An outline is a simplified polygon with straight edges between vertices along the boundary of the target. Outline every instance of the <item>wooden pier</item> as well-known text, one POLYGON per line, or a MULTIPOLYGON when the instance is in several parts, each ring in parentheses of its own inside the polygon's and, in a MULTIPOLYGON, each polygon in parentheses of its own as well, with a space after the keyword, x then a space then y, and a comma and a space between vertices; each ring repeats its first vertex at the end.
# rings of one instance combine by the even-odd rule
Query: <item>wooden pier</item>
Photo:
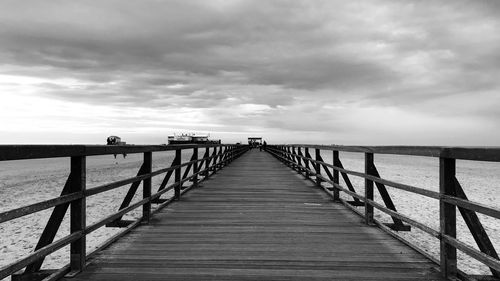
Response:
POLYGON ((331 199, 313 184, 299 176, 269 154, 253 149, 199 187, 186 194, 181 200, 171 204, 154 217, 147 226, 137 228, 90 260, 84 272, 69 280, 269 280, 440 280, 439 267, 416 252, 377 228, 368 226, 357 216, 340 204, 333 204, 331 199))
POLYGON ((500 162, 500 148, 370 146, 304 145, 268 145, 264 151, 239 144, 203 144, 199 145, 123 145, 113 146, 91 145, 0 145, 0 161, 62 157, 69 158, 69 175, 59 196, 0 212, 0 224, 46 210, 52 211, 33 251, 12 263, 0 267, 0 280, 11 276, 13 281, 97 280, 390 280, 500 280, 500 260, 494 244, 496 240, 490 238, 478 214, 500 220, 500 209, 478 202, 470 201, 456 176, 456 160, 500 162), (439 158, 439 192, 384 179, 377 170, 374 154, 388 154, 439 158), (136 176, 91 187, 87 187, 87 157, 115 154, 143 154, 143 160, 136 176), (437 229, 397 211, 398 202, 392 200, 390 189, 397 189, 439 202, 440 225, 437 229), (86 199, 122 188, 129 187, 117 211, 88 225, 86 199), (439 243, 439 257, 434 256, 397 233, 417 229, 429 239, 437 239, 439 243), (488 267, 492 275, 473 275, 462 270, 457 261, 458 250, 488 267), (92 251, 87 250, 87 235, 103 227, 115 227, 123 229, 92 251), (339 152, 364 153, 364 171, 349 170, 343 166, 339 152), (67 264, 59 268, 47 269, 42 266, 46 256, 64 248, 70 252, 67 264), (168 153, 171 163, 154 170, 152 164, 156 153, 168 153), (64 222, 69 223, 69 234, 56 240, 59 228, 64 222), (462 241, 457 236, 457 230, 470 232, 475 241, 462 241), (133 220, 124 220, 123 216, 138 208, 143 214, 133 220), (392 223, 378 221, 375 212, 383 212, 391 217, 392 223), (365 185, 353 184, 350 177, 361 177, 365 185), (460 214, 467 226, 458 229, 457 218, 460 214), (153 186, 152 177, 161 177, 161 184, 153 186), (332 153, 332 159, 323 160, 325 153, 332 153), (63 219, 69 212, 69 221, 63 219))

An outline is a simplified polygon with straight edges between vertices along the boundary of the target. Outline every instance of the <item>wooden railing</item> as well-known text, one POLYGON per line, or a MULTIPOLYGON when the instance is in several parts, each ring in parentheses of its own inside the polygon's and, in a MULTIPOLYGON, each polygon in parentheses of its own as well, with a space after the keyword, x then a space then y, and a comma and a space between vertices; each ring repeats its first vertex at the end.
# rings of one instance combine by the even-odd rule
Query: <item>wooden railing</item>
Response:
POLYGON ((0 224, 8 221, 48 209, 53 208, 52 213, 32 253, 12 263, 0 268, 0 280, 12 275, 14 280, 55 280, 65 276, 70 276, 84 270, 86 260, 102 249, 110 244, 141 223, 147 223, 154 214, 174 200, 179 200, 184 193, 212 175, 248 150, 247 145, 229 145, 212 144, 208 145, 166 145, 150 146, 128 145, 119 146, 57 145, 0 145, 0 161, 43 158, 70 157, 70 174, 59 197, 6 211, 0 213, 0 224), (143 162, 136 176, 86 189, 86 157, 100 155, 133 154, 143 153, 143 162), (86 198, 130 184, 130 187, 118 211, 91 225, 86 225, 86 198), (104 226, 113 227, 124 227, 124 231, 113 236, 90 254, 86 254, 86 235, 104 226), (41 270, 42 264, 46 256, 62 248, 70 244, 70 260, 66 266, 55 270, 41 270), (152 152, 175 151, 175 156, 170 167, 152 171, 152 152), (54 239, 70 206, 70 234, 56 241, 54 239), (134 221, 121 220, 124 215, 142 206, 142 217, 134 221), (152 178, 165 174, 157 191, 152 193, 152 178), (142 200, 131 204, 133 198, 142 181, 143 185, 142 200), (182 163, 181 151, 193 151, 190 161, 182 163), (173 197, 166 199, 159 198, 172 188, 175 192, 173 197), (205 150, 203 157, 199 158, 198 152, 200 148, 205 150), (169 179, 174 175, 174 183, 168 185, 169 179), (151 204, 157 204, 157 208, 152 212, 151 204))
POLYGON ((500 262, 496 250, 477 215, 479 213, 493 218, 500 219, 500 209, 469 201, 460 183, 456 177, 456 159, 500 162, 500 148, 409 147, 389 146, 385 147, 300 145, 269 145, 266 150, 286 164, 322 188, 332 197, 334 201, 341 202, 359 215, 363 217, 367 224, 375 224, 423 254, 439 265, 443 276, 450 279, 457 277, 466 280, 474 280, 457 267, 457 249, 489 267, 492 274, 489 278, 500 278, 500 262), (388 154, 422 156, 439 158, 439 192, 399 183, 381 178, 374 161, 374 154, 388 154), (440 229, 436 230, 397 211, 396 207, 385 186, 413 193, 429 198, 439 200, 440 229), (427 253, 420 247, 406 239, 394 231, 410 231, 412 226, 440 240, 440 258, 437 259, 427 253), (352 152, 364 154, 364 173, 345 169, 339 156, 339 152, 352 152), (456 211, 457 207, 462 216, 479 249, 478 250, 457 239, 457 218, 456 211), (349 177, 354 176, 364 179, 364 194, 357 193, 349 177), (393 223, 385 224, 374 218, 374 208, 391 216, 393 223), (332 151, 332 163, 325 162, 321 155, 321 151, 332 151), (377 203, 374 199, 374 183, 384 204, 377 203), (339 197, 340 191, 354 199, 349 201, 339 197), (344 185, 340 185, 340 175, 343 179, 344 185), (358 210, 357 206, 364 207, 364 211, 358 210), (315 158, 311 155, 310 150, 314 150, 315 158), (327 182, 329 186, 322 184, 327 182))

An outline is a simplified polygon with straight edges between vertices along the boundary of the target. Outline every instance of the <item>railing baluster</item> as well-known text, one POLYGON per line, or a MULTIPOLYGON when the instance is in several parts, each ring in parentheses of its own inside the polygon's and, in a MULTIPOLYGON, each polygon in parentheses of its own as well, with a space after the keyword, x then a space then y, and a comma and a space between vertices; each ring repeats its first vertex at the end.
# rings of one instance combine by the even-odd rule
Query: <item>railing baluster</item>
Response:
MULTIPOLYGON (((317 186, 321 186, 321 181, 320 176, 319 178, 321 172, 321 168, 319 164, 317 162, 314 166, 315 168, 316 176, 316 180, 315 182, 317 186)), ((321 157, 320 153, 320 149, 315 148, 315 159, 316 161, 320 161, 321 157)))
POLYGON ((212 167, 213 171, 213 174, 216 174, 217 170, 217 166, 218 150, 216 145, 214 148, 214 150, 212 155, 213 159, 212 167))
MULTIPOLYGON (((333 182, 338 185, 339 183, 339 171, 335 169, 333 169, 333 182)), ((333 192, 333 200, 336 201, 340 201, 340 193, 338 189, 334 187, 333 192)), ((332 163, 335 167, 337 162, 338 164, 339 159, 339 151, 334 150, 333 153, 333 163, 332 163)))
MULTIPOLYGON (((298 167, 299 165, 298 171, 301 175, 302 174, 303 168, 302 162, 302 158, 300 157, 298 157, 298 167)), ((303 156, 300 145, 297 149, 298 154, 299 156, 303 156)))
POLYGON ((309 170, 310 168, 309 161, 308 159, 310 155, 309 152, 309 148, 307 147, 305 147, 305 156, 308 158, 304 159, 304 161, 305 165, 307 169, 306 168, 306 173, 305 175, 306 179, 310 179, 310 174, 309 170))
MULTIPOLYGON (((373 220, 374 210, 373 206, 369 204, 367 200, 373 200, 374 193, 373 190, 374 185, 372 180, 366 179, 365 180, 365 197, 366 199, 364 203, 365 211, 365 223, 369 225, 373 224, 373 220)), ((374 166, 374 157, 373 153, 365 153, 365 174, 372 175, 374 174, 373 168, 374 166)))
MULTIPOLYGON (((175 184, 176 184, 174 189, 175 193, 175 198, 176 200, 180 200, 181 192, 181 167, 179 167, 175 169, 175 184)), ((175 166, 177 166, 181 165, 181 159, 182 155, 181 153, 181 149, 176 149, 175 152, 175 166)))
POLYGON ((204 153, 205 163, 205 175, 204 180, 205 180, 209 179, 210 173, 210 164, 211 160, 207 158, 211 157, 210 156, 210 147, 206 147, 205 154, 204 153))
MULTIPOLYGON (((441 157, 440 160, 440 173, 439 171, 440 194, 443 195, 456 196, 455 185, 456 160, 451 158, 445 158, 441 157)), ((441 238, 440 247, 440 266, 443 277, 448 278, 454 278, 457 274, 457 252, 456 248, 445 241, 441 238)), ((456 206, 440 200, 440 229, 441 235, 445 235, 456 238, 456 206)))
POLYGON ((196 147, 194 148, 193 149, 193 156, 192 158, 196 161, 193 165, 193 172, 194 176, 193 181, 193 186, 196 187, 198 186, 198 174, 200 165, 198 165, 198 148, 196 147))
MULTIPOLYGON (((142 221, 147 222, 149 223, 150 219, 151 211, 151 199, 152 179, 148 178, 143 180, 143 199, 149 198, 149 201, 143 205, 143 208, 142 213, 143 211, 142 221)), ((144 173, 151 173, 152 171, 152 152, 145 152, 143 156, 144 173)))
MULTIPOLYGON (((75 156, 71 158, 71 172, 72 176, 70 186, 70 192, 84 192, 86 187, 86 156, 75 156)), ((82 271, 85 266, 86 256, 86 236, 85 235, 70 244, 70 270, 72 274, 75 274, 82 271)), ((72 202, 70 208, 70 231, 72 234, 76 232, 82 232, 86 226, 86 197, 82 195, 82 198, 72 202)))

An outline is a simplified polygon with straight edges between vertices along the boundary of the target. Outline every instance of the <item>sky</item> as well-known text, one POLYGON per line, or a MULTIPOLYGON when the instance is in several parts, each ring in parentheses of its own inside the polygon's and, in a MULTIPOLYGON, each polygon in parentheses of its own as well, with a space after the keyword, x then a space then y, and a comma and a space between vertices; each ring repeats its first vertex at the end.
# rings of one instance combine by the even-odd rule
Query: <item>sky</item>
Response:
POLYGON ((297 143, 363 145, 434 145, 499 146, 500 139, 500 1, 391 1, 275 0, 265 1, 227 0, 132 1, 110 0, 66 1, 58 0, 34 1, 0 0, 0 144, 104 144, 108 135, 117 135, 130 144, 158 144, 167 142, 167 136, 176 133, 207 133, 225 143, 244 142, 251 136, 261 136, 269 143, 297 143))

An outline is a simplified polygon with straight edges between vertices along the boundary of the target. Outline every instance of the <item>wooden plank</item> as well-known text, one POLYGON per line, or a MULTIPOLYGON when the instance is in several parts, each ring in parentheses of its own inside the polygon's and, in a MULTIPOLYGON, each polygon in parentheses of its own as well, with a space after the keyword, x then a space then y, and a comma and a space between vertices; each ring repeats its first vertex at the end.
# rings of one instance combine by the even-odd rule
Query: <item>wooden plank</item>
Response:
POLYGON ((438 267, 413 250, 374 227, 366 226, 361 219, 341 205, 332 203, 329 197, 312 183, 294 175, 292 171, 265 151, 251 150, 205 182, 203 188, 195 189, 183 196, 183 201, 176 201, 157 213, 148 224, 135 229, 120 240, 96 255, 90 262, 85 271, 71 280, 228 280, 440 280, 438 267))

